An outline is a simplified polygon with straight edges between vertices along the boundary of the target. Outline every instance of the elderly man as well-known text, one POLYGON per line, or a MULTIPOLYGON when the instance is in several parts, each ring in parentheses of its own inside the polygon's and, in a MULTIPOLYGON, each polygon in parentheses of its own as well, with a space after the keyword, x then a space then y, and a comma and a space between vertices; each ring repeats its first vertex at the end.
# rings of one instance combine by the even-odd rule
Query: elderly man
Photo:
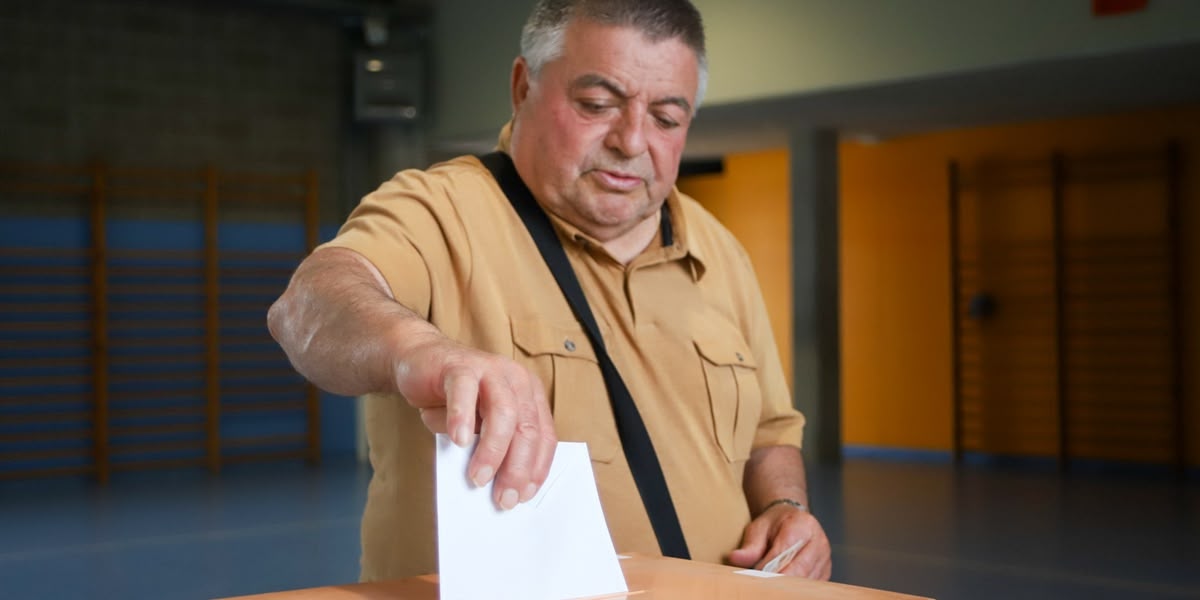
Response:
POLYGON ((501 132, 498 152, 482 158, 461 157, 422 171, 403 171, 363 200, 336 237, 305 260, 268 316, 271 330, 298 370, 320 387, 344 395, 367 395, 367 430, 374 472, 362 526, 362 579, 373 580, 436 571, 432 432, 446 432, 461 446, 478 440, 467 474, 478 485, 494 484, 496 503, 507 510, 533 497, 545 480, 557 440, 587 441, 606 518, 618 550, 760 567, 792 545, 803 544, 782 572, 816 578, 830 577, 830 545, 821 527, 807 509, 805 473, 799 450, 804 419, 792 406, 757 283, 744 250, 714 218, 674 188, 688 129, 703 95, 707 73, 701 16, 687 0, 541 0, 525 27, 511 76, 512 120, 501 132))

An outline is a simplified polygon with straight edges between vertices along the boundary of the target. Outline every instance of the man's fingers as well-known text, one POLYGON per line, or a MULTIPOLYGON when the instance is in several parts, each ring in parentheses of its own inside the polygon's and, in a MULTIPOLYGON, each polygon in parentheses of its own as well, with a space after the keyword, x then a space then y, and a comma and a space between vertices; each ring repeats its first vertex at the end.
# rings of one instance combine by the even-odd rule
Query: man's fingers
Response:
POLYGON ((537 488, 544 480, 538 481, 533 478, 533 471, 539 452, 537 441, 538 429, 536 422, 529 416, 523 414, 518 420, 509 449, 495 482, 495 500, 505 510, 515 507, 518 502, 527 500, 535 495, 537 488))
MULTIPOLYGON (((468 466, 468 475, 476 485, 483 486, 493 480, 510 449, 518 418, 513 395, 508 383, 489 373, 480 383, 478 408, 481 420, 481 425, 479 441, 468 466)), ((503 489, 496 488, 496 502, 504 507, 503 489)), ((514 495, 512 505, 517 503, 514 495)))
POLYGON ((806 541, 793 558, 781 566, 780 573, 814 579, 828 580, 831 572, 831 551, 828 539, 819 524, 811 515, 805 514, 801 520, 793 521, 792 532, 793 539, 802 539, 806 541))
POLYGON ((821 580, 829 580, 831 575, 832 567, 831 549, 827 538, 823 532, 818 526, 813 537, 803 553, 797 556, 795 562, 800 563, 803 567, 799 569, 799 575, 812 579, 821 580))
POLYGON ((811 578, 815 570, 820 559, 820 553, 815 544, 809 542, 813 541, 809 539, 796 555, 789 561, 780 568, 779 572, 784 574, 797 576, 811 578))
POLYGON ((478 375, 466 368, 452 366, 445 374, 443 380, 443 391, 446 402, 443 415, 445 423, 439 428, 432 427, 426 419, 424 410, 421 416, 427 427, 436 432, 441 431, 447 432, 455 444, 461 447, 467 447, 473 439, 475 428, 475 417, 477 409, 480 384, 478 375))
POLYGON ((519 366, 511 365, 504 369, 501 380, 505 383, 496 383, 497 388, 505 385, 511 396, 515 421, 507 453, 496 477, 494 494, 497 504, 506 510, 514 507, 520 501, 531 498, 545 478, 543 474, 536 473, 541 452, 542 432, 544 424, 538 408, 531 379, 519 366))
POLYGON ((537 378, 531 378, 531 385, 535 411, 540 425, 538 433, 537 446, 538 451, 531 473, 531 481, 522 491, 520 500, 524 502, 532 499, 547 478, 555 453, 557 442, 553 419, 543 386, 537 378))
POLYGON ((508 455, 497 479, 497 487, 516 490, 520 502, 528 501, 534 497, 547 477, 557 441, 544 391, 539 380, 529 377, 520 369, 509 371, 509 380, 518 403, 518 421, 508 455))
POLYGON ((832 570, 832 559, 831 556, 826 558, 818 568, 813 578, 818 580, 827 581, 831 580, 832 570))
POLYGON ((811 579, 826 580, 830 579, 831 569, 831 561, 828 555, 814 549, 812 552, 799 555, 793 559, 791 568, 787 570, 787 574, 799 576, 811 579))

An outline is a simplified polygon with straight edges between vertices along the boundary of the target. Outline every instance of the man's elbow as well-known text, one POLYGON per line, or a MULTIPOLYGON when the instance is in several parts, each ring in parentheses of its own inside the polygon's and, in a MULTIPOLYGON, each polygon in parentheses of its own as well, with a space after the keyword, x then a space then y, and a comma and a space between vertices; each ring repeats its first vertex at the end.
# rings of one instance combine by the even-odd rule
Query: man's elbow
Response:
POLYGON ((285 329, 284 324, 285 319, 284 315, 287 311, 286 304, 289 300, 286 292, 274 301, 268 309, 267 314, 267 327, 270 334, 275 341, 283 346, 283 341, 281 337, 285 329))
POLYGON ((296 324, 299 310, 296 283, 293 281, 281 296, 271 304, 267 312, 267 327, 271 336, 281 347, 293 362, 298 353, 302 353, 304 349, 298 346, 298 340, 296 324))

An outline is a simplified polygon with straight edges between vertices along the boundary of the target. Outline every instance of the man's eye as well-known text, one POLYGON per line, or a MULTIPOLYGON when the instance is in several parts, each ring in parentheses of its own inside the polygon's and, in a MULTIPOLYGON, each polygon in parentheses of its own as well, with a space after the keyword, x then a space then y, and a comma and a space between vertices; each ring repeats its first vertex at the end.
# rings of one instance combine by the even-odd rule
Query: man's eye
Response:
POLYGON ((666 129, 672 129, 678 127, 679 123, 676 121, 667 117, 661 116, 656 116, 655 120, 659 127, 666 129))
POLYGON ((608 105, 603 103, 586 101, 580 101, 579 104, 584 111, 591 113, 600 113, 604 111, 608 108, 608 105))

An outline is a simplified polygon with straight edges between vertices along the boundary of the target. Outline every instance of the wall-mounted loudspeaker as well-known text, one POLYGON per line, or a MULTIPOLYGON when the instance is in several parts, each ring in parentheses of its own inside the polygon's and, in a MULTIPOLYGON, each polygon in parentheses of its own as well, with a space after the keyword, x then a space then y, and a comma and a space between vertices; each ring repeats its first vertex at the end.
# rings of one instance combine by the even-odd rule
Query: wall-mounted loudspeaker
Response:
POLYGON ((353 78, 355 119, 365 121, 398 121, 413 122, 423 119, 425 111, 424 89, 425 69, 424 58, 419 52, 380 51, 364 50, 356 53, 353 78))

